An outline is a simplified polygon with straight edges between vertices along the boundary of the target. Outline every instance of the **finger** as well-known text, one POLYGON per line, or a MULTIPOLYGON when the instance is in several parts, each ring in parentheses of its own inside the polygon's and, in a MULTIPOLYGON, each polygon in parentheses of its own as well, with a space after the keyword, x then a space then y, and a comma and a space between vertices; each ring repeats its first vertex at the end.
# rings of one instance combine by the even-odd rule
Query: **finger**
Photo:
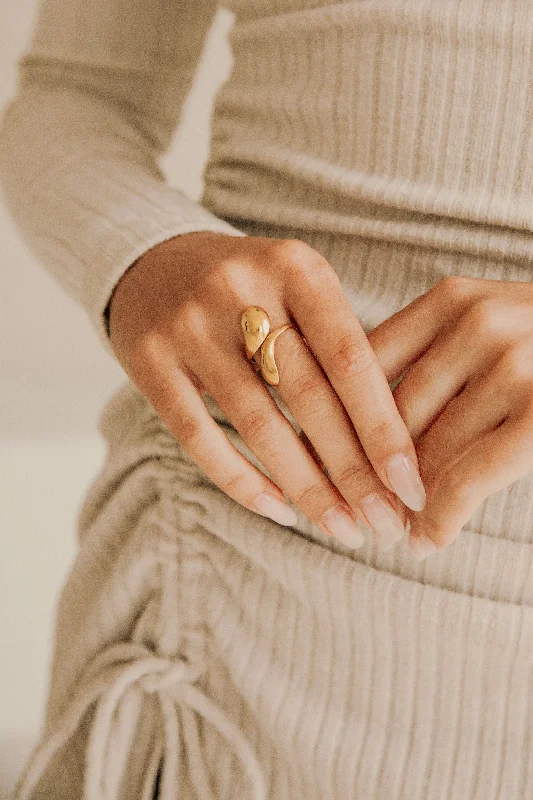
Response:
POLYGON ((325 260, 318 260, 302 269, 294 269, 289 274, 286 286, 286 300, 289 312, 294 318, 308 345, 327 376, 353 424, 366 455, 384 486, 393 491, 411 509, 418 511, 424 506, 425 494, 418 470, 416 452, 407 428, 399 413, 386 378, 362 327, 352 310, 335 273, 325 260))
POLYGON ((300 439, 306 448, 322 470, 324 471, 326 468, 319 455, 306 434, 304 430, 300 430, 298 434, 300 439))
POLYGON ((261 463, 275 482, 311 522, 324 532, 335 536, 351 547, 359 547, 364 541, 364 536, 357 523, 356 516, 300 439, 292 425, 280 411, 270 393, 240 351, 234 350, 228 345, 224 352, 211 352, 209 361, 201 363, 200 378, 228 419, 238 432, 249 449, 261 463), (226 378, 231 374, 231 382, 226 378))
POLYGON ((434 488, 425 511, 412 522, 409 545, 420 558, 450 544, 483 501, 489 496, 524 476, 532 467, 533 427, 533 407, 531 403, 526 414, 516 417, 509 417, 497 428, 489 432, 476 442, 447 470, 434 488), (427 538, 421 539, 422 534, 427 538))
MULTIPOLYGON (((501 352, 501 346, 497 341, 471 337, 471 317, 466 313, 455 325, 440 332, 427 350, 412 367, 394 391, 393 395, 400 413, 415 442, 418 456, 420 456, 420 448, 417 440, 438 415, 459 392, 468 381, 475 382, 478 376, 484 375, 501 352)), ((404 332, 404 338, 408 338, 404 332)))
POLYGON ((175 362, 169 353, 159 352, 156 360, 144 359, 142 373, 138 374, 135 382, 188 455, 203 470, 213 483, 234 500, 250 510, 270 518, 281 525, 294 525, 297 520, 296 514, 287 503, 283 494, 273 482, 245 458, 233 445, 209 413, 193 381, 175 362))
POLYGON ((329 478, 349 504, 367 525, 374 528, 378 542, 386 550, 405 535, 404 522, 395 512, 395 495, 386 488, 378 478, 363 449, 347 413, 320 366, 297 331, 291 328, 281 335, 276 344, 276 357, 280 378, 276 390, 298 424, 305 432, 318 456, 326 467, 329 478))
POLYGON ((439 478, 443 470, 448 469, 466 450, 486 433, 496 428, 505 419, 514 403, 513 389, 509 382, 505 368, 499 366, 480 378, 470 381, 458 395, 450 401, 442 412, 425 433, 418 439, 417 450, 421 471, 430 497, 433 485, 439 478))
POLYGON ((416 298, 402 309, 387 319, 367 334, 368 340, 389 382, 396 380, 427 350, 439 332, 444 329, 453 328, 474 296, 480 293, 479 280, 453 276, 442 279, 426 293, 416 298))

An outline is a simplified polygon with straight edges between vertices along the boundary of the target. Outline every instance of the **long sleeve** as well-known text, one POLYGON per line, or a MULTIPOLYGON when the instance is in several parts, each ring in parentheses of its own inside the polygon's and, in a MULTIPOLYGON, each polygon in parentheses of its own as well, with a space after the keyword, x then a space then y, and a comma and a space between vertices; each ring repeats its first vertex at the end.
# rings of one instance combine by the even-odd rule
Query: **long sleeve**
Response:
POLYGON ((216 0, 42 0, 31 45, 19 62, 19 84, 16 96, 4 110, 0 135, 0 176, 6 202, 26 242, 44 266, 88 314, 105 348, 111 353, 104 312, 115 285, 129 266, 150 247, 181 233, 203 230, 242 234, 167 184, 158 161, 170 144, 216 10, 216 0))

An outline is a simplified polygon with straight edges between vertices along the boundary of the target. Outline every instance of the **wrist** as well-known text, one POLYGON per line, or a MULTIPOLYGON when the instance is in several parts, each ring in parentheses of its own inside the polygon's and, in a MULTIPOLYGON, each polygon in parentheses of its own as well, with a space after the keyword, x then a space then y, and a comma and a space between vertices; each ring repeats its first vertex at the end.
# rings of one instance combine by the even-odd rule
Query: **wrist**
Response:
POLYGON ((122 274, 113 289, 103 313, 105 326, 108 337, 111 338, 111 320, 113 308, 116 304, 117 297, 121 295, 125 286, 132 280, 139 270, 143 271, 156 258, 166 258, 180 250, 180 244, 185 249, 194 249, 206 243, 208 239, 219 238, 236 238, 231 235, 211 231, 199 230, 175 235, 161 241, 149 248, 130 264, 122 274))

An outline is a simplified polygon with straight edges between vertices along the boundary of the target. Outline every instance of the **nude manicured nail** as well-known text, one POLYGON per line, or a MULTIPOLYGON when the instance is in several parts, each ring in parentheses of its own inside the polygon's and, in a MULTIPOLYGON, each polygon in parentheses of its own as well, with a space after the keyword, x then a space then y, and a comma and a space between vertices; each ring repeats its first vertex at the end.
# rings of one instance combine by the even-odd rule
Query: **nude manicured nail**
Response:
POLYGON ((429 555, 437 551, 437 546, 433 540, 425 534, 422 533, 417 536, 408 536, 408 544, 411 551, 415 557, 419 560, 425 559, 429 555))
POLYGON ((389 504, 385 501, 377 494, 371 494, 364 498, 360 503, 362 509, 369 522, 378 534, 378 538, 381 549, 386 550, 394 544, 404 537, 405 531, 404 526, 396 513, 389 504))
POLYGON ((413 461, 407 456, 401 453, 395 455, 389 460, 385 466, 388 478, 394 491, 407 507, 414 511, 420 511, 424 508, 426 501, 426 493, 419 473, 413 461))
POLYGON ((297 516, 293 509, 287 504, 270 492, 264 492, 255 499, 254 504, 256 509, 262 514, 268 517, 279 524, 286 526, 290 526, 296 524, 297 520, 297 516))
POLYGON ((364 535, 357 523, 345 509, 340 504, 331 508, 322 515, 321 522, 328 532, 348 547, 354 549, 358 548, 364 543, 365 539, 364 535))

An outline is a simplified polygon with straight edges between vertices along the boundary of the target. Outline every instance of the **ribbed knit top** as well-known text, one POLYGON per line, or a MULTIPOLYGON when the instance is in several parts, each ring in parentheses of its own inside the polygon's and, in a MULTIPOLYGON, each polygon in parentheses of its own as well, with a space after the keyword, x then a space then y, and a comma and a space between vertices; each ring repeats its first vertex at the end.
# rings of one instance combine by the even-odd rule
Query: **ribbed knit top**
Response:
POLYGON ((333 3, 323 0, 238 0, 225 4, 236 14, 230 41, 235 61, 231 77, 218 96, 213 117, 212 145, 202 206, 192 203, 164 181, 157 159, 169 145, 217 6, 210 0, 43 0, 32 44, 20 64, 20 92, 5 112, 0 142, 0 167, 4 191, 15 218, 42 262, 83 306, 107 346, 102 313, 118 278, 141 253, 159 241, 182 232, 204 229, 238 233, 221 220, 226 217, 422 246, 510 261, 529 280, 533 253, 531 201, 533 190, 532 130, 533 20, 528 0, 446 0, 363 0, 333 3))
POLYGON ((524 265, 531 263, 531 200, 533 188, 531 97, 533 24, 530 5, 522 0, 446 0, 363 0, 340 3, 293 0, 259 3, 235 0, 236 22, 230 38, 235 61, 232 77, 218 97, 214 120, 212 156, 206 174, 207 187, 204 202, 217 212, 308 229, 344 233, 513 260, 524 265))

